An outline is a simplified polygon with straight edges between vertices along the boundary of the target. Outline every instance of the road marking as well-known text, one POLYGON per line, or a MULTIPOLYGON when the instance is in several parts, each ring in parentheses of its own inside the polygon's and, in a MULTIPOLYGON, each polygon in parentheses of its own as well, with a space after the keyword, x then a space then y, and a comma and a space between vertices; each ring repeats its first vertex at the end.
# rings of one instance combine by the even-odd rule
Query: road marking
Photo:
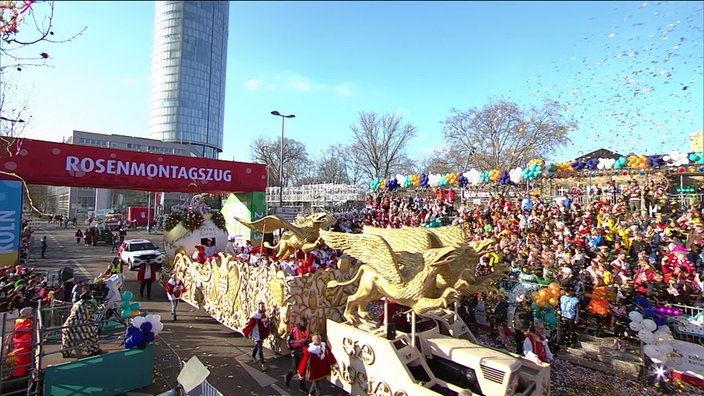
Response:
POLYGON ((258 384, 261 388, 265 388, 274 384, 278 381, 271 376, 264 373, 259 370, 254 368, 249 365, 248 359, 242 356, 239 356, 235 358, 245 370, 258 384))

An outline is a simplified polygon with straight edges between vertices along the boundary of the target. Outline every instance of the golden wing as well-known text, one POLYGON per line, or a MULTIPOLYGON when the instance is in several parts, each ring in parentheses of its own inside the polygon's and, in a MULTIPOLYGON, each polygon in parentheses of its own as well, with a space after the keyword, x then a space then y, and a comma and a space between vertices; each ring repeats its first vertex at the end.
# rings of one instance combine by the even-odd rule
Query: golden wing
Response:
POLYGON ((496 240, 492 239, 484 239, 482 240, 469 242, 469 246, 474 252, 477 256, 481 256, 489 252, 491 248, 496 244, 496 240))
POLYGON ((320 235, 326 245, 334 249, 339 250, 357 259, 375 269, 377 273, 389 282, 395 284, 402 284, 404 281, 399 270, 399 265, 389 243, 382 237, 377 235, 357 234, 320 230, 320 235))
POLYGON ((282 228, 290 231, 297 235, 299 238, 304 239, 302 230, 276 215, 270 215, 253 222, 248 222, 237 217, 233 218, 243 225, 253 230, 263 233, 269 233, 282 228))
POLYGON ((432 228, 425 229, 429 232, 437 237, 441 242, 443 246, 462 246, 466 245, 467 241, 467 236, 465 231, 463 228, 456 226, 446 226, 442 227, 432 228))
POLYGON ((422 253, 432 248, 440 247, 438 239, 424 228, 418 227, 411 227, 396 229, 380 228, 365 226, 363 229, 363 234, 370 235, 376 235, 380 236, 388 242, 394 252, 400 252, 402 251, 414 253, 422 253))

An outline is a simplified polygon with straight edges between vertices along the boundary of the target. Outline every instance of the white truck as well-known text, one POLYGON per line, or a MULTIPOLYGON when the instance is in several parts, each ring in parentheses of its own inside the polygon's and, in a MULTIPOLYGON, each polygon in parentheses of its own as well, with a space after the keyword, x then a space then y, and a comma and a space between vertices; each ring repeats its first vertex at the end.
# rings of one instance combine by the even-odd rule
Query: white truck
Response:
POLYGON ((361 326, 356 327, 331 320, 327 320, 327 336, 340 368, 331 375, 331 382, 352 395, 385 395, 394 396, 455 395, 466 388, 476 395, 550 395, 550 366, 537 364, 517 355, 479 345, 465 324, 454 311, 446 310, 419 316, 414 329, 409 333, 399 332, 387 334, 383 326, 377 329, 361 326))

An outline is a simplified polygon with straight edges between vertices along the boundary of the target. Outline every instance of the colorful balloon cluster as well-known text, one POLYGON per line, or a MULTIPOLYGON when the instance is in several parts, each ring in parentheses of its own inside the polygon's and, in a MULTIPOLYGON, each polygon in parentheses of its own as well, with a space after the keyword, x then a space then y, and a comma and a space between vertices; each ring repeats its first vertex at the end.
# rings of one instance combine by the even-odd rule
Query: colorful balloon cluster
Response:
POLYGON ((561 289, 559 283, 555 282, 551 282, 547 288, 542 288, 539 290, 531 293, 531 299, 538 307, 545 308, 548 304, 553 307, 559 306, 559 299, 564 293, 561 289))
MULTIPOLYGON (((667 165, 679 167, 678 172, 704 172, 704 151, 690 153, 673 150, 663 155, 636 155, 622 156, 617 159, 609 158, 589 158, 560 163, 547 163, 541 159, 530 160, 525 169, 517 167, 509 171, 497 169, 482 171, 471 169, 461 173, 397 175, 388 179, 382 178, 376 178, 370 184, 371 190, 382 190, 393 191, 399 188, 408 188, 415 187, 430 188, 452 186, 476 186, 493 183, 506 184, 512 183, 517 184, 538 179, 542 177, 559 178, 565 175, 571 175, 577 172, 593 172, 600 170, 620 169, 638 169, 642 175, 646 170, 657 169, 667 165), (683 167, 691 163, 689 167, 683 167)), ((603 176, 603 173, 591 173, 590 177, 603 176)), ((576 177, 583 177, 580 173, 576 177)))
POLYGON ((125 347, 129 349, 135 348, 144 349, 149 342, 153 342, 156 335, 160 333, 163 329, 163 326, 160 315, 149 314, 146 317, 138 316, 132 319, 131 326, 127 328, 126 332, 125 347))
POLYGON ((140 304, 139 302, 131 302, 133 297, 133 293, 129 291, 125 291, 122 295, 122 301, 120 305, 121 309, 121 318, 127 318, 137 314, 139 314, 140 304))
POLYGON ((696 152, 689 154, 688 159, 692 162, 699 163, 697 164, 704 165, 704 151, 699 151, 701 152, 696 152))
POLYGON ((540 159, 532 159, 528 164, 527 168, 523 170, 523 176, 525 180, 536 180, 543 175, 543 171, 544 161, 540 159))
POLYGON ((547 288, 541 288, 540 290, 532 292, 531 296, 533 303, 534 316, 538 319, 552 328, 556 328, 557 324, 557 316, 554 309, 559 305, 559 299, 563 293, 558 282, 551 282, 547 288))

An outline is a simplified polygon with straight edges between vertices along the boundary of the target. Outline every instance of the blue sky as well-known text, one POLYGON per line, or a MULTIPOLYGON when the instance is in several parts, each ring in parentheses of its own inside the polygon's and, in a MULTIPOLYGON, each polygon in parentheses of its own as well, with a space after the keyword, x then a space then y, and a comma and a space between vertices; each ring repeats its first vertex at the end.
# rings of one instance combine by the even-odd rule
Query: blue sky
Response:
MULTIPOLYGON (((356 124, 359 111, 396 112, 418 128, 418 136, 409 147, 411 156, 420 156, 443 144, 441 121, 448 117, 450 108, 484 107, 492 98, 505 98, 527 108, 546 96, 566 104, 582 125, 572 134, 573 144, 547 160, 561 162, 603 147, 622 153, 653 154, 676 150, 689 151, 690 133, 704 129, 702 2, 369 2, 231 2, 230 13, 224 151, 220 159, 250 161, 249 143, 259 136, 279 137, 281 120, 269 114, 273 110, 297 115, 286 122, 286 136, 306 144, 309 154, 317 154, 331 145, 351 143, 350 125, 356 124)), ((58 2, 55 6, 55 38, 67 38, 87 27, 84 33, 67 44, 40 44, 24 49, 31 54, 46 51, 50 56, 48 67, 27 67, 20 73, 6 73, 8 78, 19 78, 18 98, 27 97, 32 118, 22 136, 59 141, 75 130, 143 136, 147 135, 154 2, 58 2)))

